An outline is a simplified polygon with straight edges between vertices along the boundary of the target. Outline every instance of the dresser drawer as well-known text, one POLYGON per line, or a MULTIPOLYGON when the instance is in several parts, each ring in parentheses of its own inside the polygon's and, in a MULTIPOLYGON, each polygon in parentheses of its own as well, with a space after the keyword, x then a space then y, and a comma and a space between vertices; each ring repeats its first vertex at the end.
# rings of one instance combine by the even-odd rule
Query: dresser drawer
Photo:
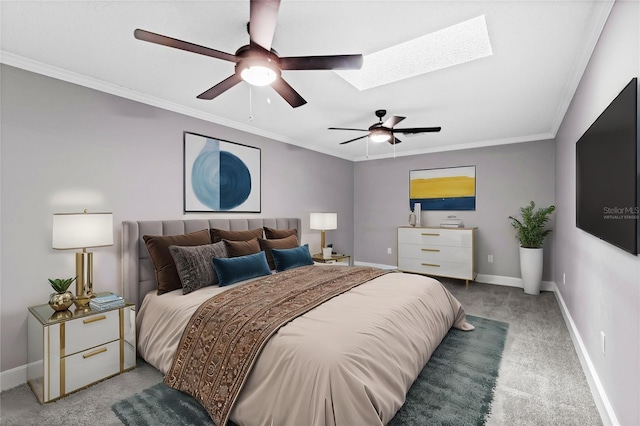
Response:
POLYGON ((421 274, 432 275, 454 278, 470 280, 474 279, 473 267, 471 263, 456 263, 440 261, 427 261, 418 259, 406 258, 399 258, 398 265, 399 270, 421 273, 421 274))
POLYGON ((410 258, 428 261, 443 261, 455 263, 471 263, 473 259, 473 249, 469 247, 438 246, 433 245, 399 244, 398 247, 398 258, 410 258))
POLYGON ((471 229, 461 229, 457 230, 453 229, 431 228, 398 228, 398 239, 399 243, 417 244, 424 245, 452 246, 461 247, 472 247, 473 243, 473 233, 471 229))
POLYGON ((64 358, 65 393, 69 393, 110 376, 120 373, 120 340, 96 347, 90 349, 64 358))
POLYGON ((61 348, 61 356, 70 355, 97 346, 116 340, 120 338, 119 309, 109 311, 68 321, 64 324, 65 330, 64 344, 61 348))

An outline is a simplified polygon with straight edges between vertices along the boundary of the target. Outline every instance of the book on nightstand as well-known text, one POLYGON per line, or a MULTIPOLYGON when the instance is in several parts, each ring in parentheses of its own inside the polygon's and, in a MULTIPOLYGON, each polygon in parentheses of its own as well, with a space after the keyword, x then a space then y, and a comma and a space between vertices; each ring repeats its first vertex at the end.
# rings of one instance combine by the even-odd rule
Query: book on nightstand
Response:
POLYGON ((102 292, 96 294, 94 298, 92 298, 89 305, 91 309, 95 310, 99 310, 110 309, 120 307, 125 305, 125 301, 122 297, 110 292, 102 292))

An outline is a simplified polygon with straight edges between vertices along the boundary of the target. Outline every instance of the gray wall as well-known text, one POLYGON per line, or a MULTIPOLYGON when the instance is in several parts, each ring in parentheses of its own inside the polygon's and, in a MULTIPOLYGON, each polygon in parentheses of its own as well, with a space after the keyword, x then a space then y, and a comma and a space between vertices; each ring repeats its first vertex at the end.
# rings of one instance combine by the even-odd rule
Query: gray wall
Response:
POLYGON ((309 230, 309 213, 313 211, 338 211, 338 231, 329 231, 327 239, 339 250, 351 254, 353 237, 353 163, 348 161, 292 146, 39 75, 3 65, 1 69, 1 130, 1 241, 0 316, 2 341, 0 357, 2 372, 27 363, 27 306, 47 303, 51 289, 46 278, 74 276, 74 251, 54 251, 51 247, 52 216, 53 212, 114 211, 114 246, 94 249, 95 290, 119 292, 120 278, 121 221, 128 220, 163 219, 208 216, 204 214, 183 214, 183 131, 190 131, 258 147, 262 150, 262 214, 211 214, 212 217, 290 216, 303 218, 303 242, 309 243, 312 251, 319 251, 320 232, 309 230))
MULTIPOLYGON (((422 211, 422 225, 438 226, 441 220, 452 213, 463 219, 465 226, 477 226, 477 251, 478 273, 483 274, 519 278, 519 252, 515 232, 508 219, 509 215, 518 215, 520 207, 533 200, 537 206, 548 206, 554 203, 554 141, 533 142, 422 155, 356 163, 354 185, 355 258, 361 261, 391 265, 397 265, 397 239, 396 226, 408 225, 409 205, 409 170, 476 165, 476 210, 463 212, 422 211), (487 260, 489 254, 493 254, 494 262, 490 264, 487 260), (387 254, 387 248, 392 248, 392 255, 387 254)), ((552 280, 554 246, 552 233, 545 243, 543 280, 552 280)))
POLYGON ((623 425, 640 425, 640 259, 575 228, 575 144, 590 125, 632 78, 640 76, 640 4, 635 1, 617 1, 614 6, 556 138, 556 194, 558 207, 556 244, 557 252, 555 281, 571 315, 619 423, 623 425), (606 356, 601 353, 600 331, 606 334, 606 356), (562 284, 563 273, 567 284, 562 284))

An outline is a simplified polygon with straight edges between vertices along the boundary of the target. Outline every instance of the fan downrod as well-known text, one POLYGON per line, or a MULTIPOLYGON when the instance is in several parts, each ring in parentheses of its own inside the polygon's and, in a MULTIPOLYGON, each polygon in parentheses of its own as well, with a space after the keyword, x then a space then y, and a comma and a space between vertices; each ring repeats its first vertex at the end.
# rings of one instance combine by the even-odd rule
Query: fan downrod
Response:
POLYGON ((380 109, 375 111, 375 115, 379 118, 380 121, 382 121, 382 118, 386 115, 387 111, 383 109, 380 109))

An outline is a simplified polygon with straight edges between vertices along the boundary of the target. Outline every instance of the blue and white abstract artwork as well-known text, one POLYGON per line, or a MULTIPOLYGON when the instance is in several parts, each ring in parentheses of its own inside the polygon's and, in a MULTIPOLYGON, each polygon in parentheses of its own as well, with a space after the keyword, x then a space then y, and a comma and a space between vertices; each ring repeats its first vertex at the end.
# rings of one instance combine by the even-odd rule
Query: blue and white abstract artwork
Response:
POLYGON ((184 132, 184 212, 261 212, 261 179, 261 149, 192 133, 184 132))

